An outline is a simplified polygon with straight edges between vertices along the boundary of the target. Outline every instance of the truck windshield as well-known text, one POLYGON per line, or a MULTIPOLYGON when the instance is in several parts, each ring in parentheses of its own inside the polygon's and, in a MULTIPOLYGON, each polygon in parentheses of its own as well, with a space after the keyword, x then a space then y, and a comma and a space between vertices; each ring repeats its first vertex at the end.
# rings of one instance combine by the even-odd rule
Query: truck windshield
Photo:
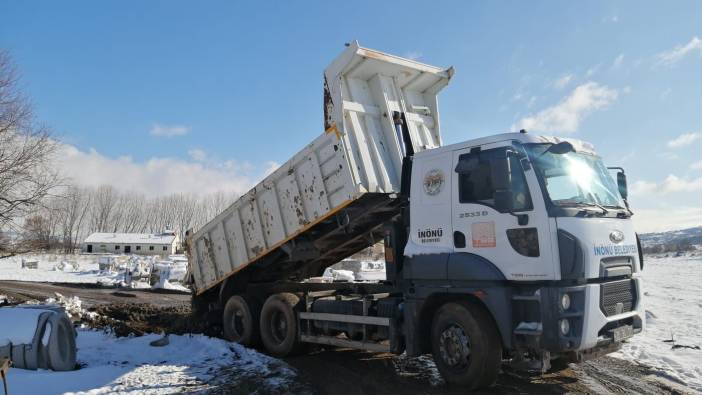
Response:
POLYGON ((554 205, 563 206, 572 206, 587 205, 620 208, 624 207, 615 182, 599 157, 581 152, 570 152, 563 154, 557 154, 546 151, 552 144, 527 144, 526 148, 531 161, 538 175, 542 179, 549 198, 554 205))

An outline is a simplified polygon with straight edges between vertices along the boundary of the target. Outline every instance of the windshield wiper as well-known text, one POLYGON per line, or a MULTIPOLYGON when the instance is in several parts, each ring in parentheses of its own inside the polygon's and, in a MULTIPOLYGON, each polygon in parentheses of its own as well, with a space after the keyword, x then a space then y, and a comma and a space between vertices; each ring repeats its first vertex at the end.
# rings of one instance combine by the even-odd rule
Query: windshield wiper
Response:
POLYGON ((618 205, 606 205, 605 207, 611 208, 619 210, 625 210, 625 213, 619 212, 617 214, 618 216, 623 215, 627 218, 631 217, 634 213, 627 207, 623 207, 618 205))
POLYGON ((588 193, 589 197, 592 199, 591 205, 596 207, 602 210, 602 214, 605 215, 609 212, 605 207, 598 203, 597 202, 594 195, 592 193, 588 193))
POLYGON ((605 208, 596 203, 586 202, 577 202, 573 201, 563 202, 563 201, 556 204, 562 206, 570 206, 579 207, 583 208, 583 212, 590 214, 596 214, 605 215, 609 212, 605 208), (593 207, 598 208, 603 211, 594 211, 585 209, 586 206, 588 208, 593 207))

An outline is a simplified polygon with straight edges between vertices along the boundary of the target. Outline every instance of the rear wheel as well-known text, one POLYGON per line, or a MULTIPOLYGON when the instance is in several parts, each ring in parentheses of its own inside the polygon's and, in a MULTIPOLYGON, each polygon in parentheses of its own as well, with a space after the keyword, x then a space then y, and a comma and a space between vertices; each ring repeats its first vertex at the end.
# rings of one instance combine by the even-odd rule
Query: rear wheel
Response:
POLYGON ((263 344, 268 352, 273 355, 278 357, 282 357, 299 352, 302 346, 298 339, 298 328, 295 310, 299 302, 299 298, 295 295, 290 293, 281 293, 270 296, 263 305, 260 318, 261 338, 263 344))
POLYGON ((223 316, 223 331, 225 336, 228 340, 249 346, 253 346, 259 343, 259 309, 257 304, 251 299, 236 295, 229 298, 225 306, 223 316))
POLYGON ((501 363, 502 348, 500 339, 496 329, 489 315, 481 308, 467 302, 454 302, 443 305, 436 314, 432 323, 431 338, 433 356, 437 367, 447 383, 465 386, 471 389, 475 389, 492 385, 496 381, 501 363))

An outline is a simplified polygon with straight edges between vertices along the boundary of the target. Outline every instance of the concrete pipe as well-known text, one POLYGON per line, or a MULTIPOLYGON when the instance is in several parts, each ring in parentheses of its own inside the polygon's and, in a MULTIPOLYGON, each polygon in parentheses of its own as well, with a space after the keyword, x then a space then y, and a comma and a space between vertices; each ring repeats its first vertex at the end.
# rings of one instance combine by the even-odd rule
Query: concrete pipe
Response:
POLYGON ((13 367, 32 370, 41 369, 47 369, 59 371, 74 370, 76 365, 76 345, 75 341, 76 333, 71 322, 61 307, 40 305, 25 306, 0 308, 0 357, 7 357, 12 361, 13 367))

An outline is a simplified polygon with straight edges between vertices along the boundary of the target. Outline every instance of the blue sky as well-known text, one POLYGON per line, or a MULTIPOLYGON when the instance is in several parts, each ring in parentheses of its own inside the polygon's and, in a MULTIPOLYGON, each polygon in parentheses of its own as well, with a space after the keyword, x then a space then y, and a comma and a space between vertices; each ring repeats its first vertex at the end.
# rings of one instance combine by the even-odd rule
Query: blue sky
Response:
POLYGON ((9 50, 22 74, 25 90, 34 102, 39 120, 51 126, 68 148, 66 170, 83 183, 111 182, 148 193, 226 189, 240 192, 277 163, 281 163, 322 131, 322 71, 347 42, 357 38, 362 45, 441 66, 454 66, 457 74, 440 96, 442 132, 447 144, 527 125, 534 132, 579 138, 592 142, 608 164, 627 167, 638 226, 644 230, 668 229, 702 224, 702 16, 701 1, 654 2, 610 1, 583 3, 498 1, 484 2, 282 2, 93 2, 5 1, 0 4, 0 47, 9 50))

